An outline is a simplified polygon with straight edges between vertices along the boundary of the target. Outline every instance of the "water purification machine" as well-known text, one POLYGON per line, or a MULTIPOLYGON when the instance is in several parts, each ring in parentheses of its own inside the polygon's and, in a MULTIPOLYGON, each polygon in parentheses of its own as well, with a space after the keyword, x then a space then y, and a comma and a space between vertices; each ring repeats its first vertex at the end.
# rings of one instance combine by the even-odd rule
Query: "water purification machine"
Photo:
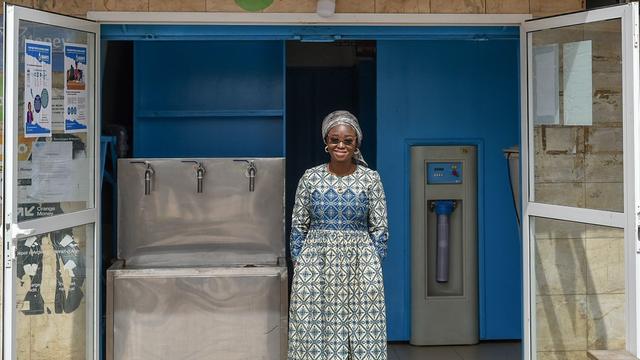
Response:
POLYGON ((478 314, 477 237, 477 199, 476 150, 475 146, 415 146, 411 148, 412 246, 412 327, 410 343, 414 345, 448 345, 477 343, 479 338, 478 314))

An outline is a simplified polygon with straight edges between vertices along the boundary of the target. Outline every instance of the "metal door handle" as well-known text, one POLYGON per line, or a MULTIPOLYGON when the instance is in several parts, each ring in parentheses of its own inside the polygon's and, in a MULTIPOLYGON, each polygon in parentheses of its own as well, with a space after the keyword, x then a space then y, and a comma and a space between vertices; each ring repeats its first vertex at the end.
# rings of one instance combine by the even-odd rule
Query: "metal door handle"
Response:
POLYGON ((14 237, 23 237, 31 235, 35 232, 35 229, 22 229, 16 224, 14 224, 13 227, 13 232, 14 237))
POLYGON ((12 268, 13 262, 16 258, 16 245, 18 237, 26 237, 35 233, 35 229, 22 229, 16 224, 6 224, 6 228, 12 231, 12 239, 6 239, 5 241, 6 249, 5 247, 4 266, 7 270, 8 269, 12 268))

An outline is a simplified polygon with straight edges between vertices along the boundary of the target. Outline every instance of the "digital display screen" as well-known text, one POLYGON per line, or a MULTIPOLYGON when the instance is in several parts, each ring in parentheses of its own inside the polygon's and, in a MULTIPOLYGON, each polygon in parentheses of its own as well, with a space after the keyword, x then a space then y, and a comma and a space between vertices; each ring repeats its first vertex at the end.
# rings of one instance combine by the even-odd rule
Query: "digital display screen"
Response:
POLYGON ((430 163, 427 163, 427 184, 461 184, 463 180, 462 174, 462 162, 434 162, 430 163))

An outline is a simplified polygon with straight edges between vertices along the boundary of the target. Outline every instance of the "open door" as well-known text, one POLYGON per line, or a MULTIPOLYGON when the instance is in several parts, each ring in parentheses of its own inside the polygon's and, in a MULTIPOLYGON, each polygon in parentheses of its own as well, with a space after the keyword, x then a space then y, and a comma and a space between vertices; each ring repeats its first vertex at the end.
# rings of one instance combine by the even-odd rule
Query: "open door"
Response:
POLYGON ((524 299, 525 324, 524 359, 586 359, 590 350, 626 350, 636 356, 640 354, 639 333, 639 236, 638 219, 640 207, 639 137, 638 2, 606 8, 528 21, 523 24, 521 32, 522 76, 522 151, 524 299))
POLYGON ((3 140, 4 147, 3 254, 3 359, 57 358, 62 359, 98 359, 98 319, 99 229, 99 212, 100 206, 98 160, 99 151, 98 54, 99 27, 95 22, 6 4, 5 9, 4 97, 3 140))

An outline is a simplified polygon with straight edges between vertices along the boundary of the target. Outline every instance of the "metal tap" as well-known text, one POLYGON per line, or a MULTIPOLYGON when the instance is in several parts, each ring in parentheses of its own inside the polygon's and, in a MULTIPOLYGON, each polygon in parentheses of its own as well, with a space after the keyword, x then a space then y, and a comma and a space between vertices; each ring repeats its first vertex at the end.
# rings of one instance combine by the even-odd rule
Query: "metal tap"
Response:
POLYGON ((132 161, 131 163, 143 164, 146 166, 144 175, 145 189, 144 191, 145 195, 149 195, 151 191, 152 179, 152 178, 154 174, 155 173, 153 168, 150 163, 151 162, 145 161, 132 161))
POLYGON ((255 188, 255 180, 257 172, 257 168, 253 160, 235 160, 233 161, 242 162, 246 162, 248 165, 247 172, 249 179, 249 190, 250 192, 254 192, 255 188))
POLYGON ((255 190, 255 179, 257 171, 257 169, 253 161, 252 160, 249 164, 248 172, 249 174, 249 191, 252 192, 255 190))
POLYGON ((204 163, 192 160, 184 160, 183 163, 195 163, 194 167, 196 176, 197 188, 197 193, 202 193, 203 191, 203 184, 204 176, 206 173, 206 169, 203 164, 204 163))

